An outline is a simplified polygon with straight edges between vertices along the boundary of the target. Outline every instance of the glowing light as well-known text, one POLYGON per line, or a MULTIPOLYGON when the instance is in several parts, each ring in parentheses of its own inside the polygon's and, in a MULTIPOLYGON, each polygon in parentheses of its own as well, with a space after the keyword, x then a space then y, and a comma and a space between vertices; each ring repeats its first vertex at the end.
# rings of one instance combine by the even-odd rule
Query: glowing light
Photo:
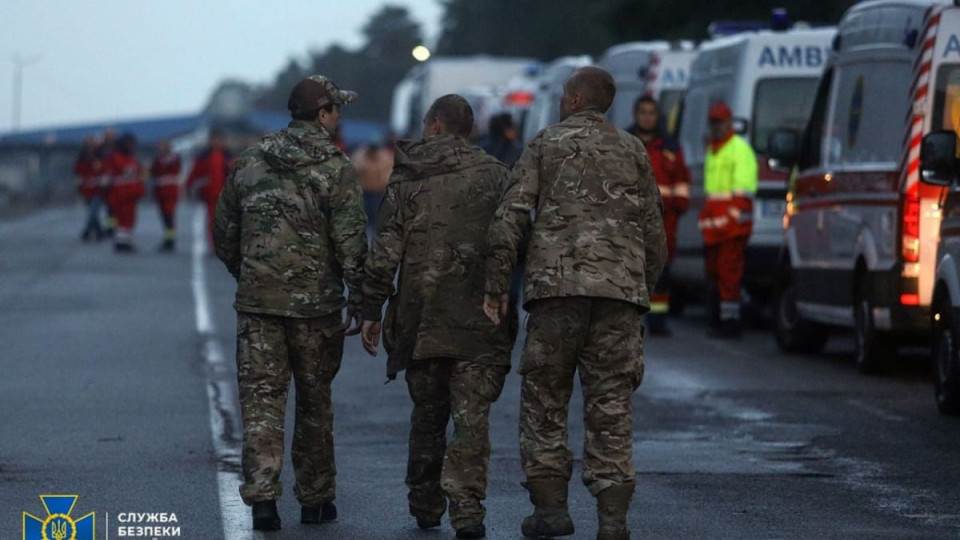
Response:
POLYGON ((920 303, 919 299, 919 295, 915 294, 901 294, 901 304, 903 305, 916 306, 920 303))
POLYGON ((431 53, 429 49, 422 45, 418 45, 412 50, 412 54, 414 58, 418 61, 423 62, 427 61, 431 57, 431 53))

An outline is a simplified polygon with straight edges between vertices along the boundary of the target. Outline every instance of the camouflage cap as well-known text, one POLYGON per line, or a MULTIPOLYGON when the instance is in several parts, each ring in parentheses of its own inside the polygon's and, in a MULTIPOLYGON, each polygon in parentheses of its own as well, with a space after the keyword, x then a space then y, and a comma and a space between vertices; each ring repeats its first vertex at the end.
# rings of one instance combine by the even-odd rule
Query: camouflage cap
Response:
POLYGON ((293 114, 302 113, 309 113, 317 110, 331 103, 342 105, 354 102, 358 96, 356 92, 340 90, 331 80, 321 75, 313 75, 302 80, 293 87, 288 100, 288 108, 293 114))

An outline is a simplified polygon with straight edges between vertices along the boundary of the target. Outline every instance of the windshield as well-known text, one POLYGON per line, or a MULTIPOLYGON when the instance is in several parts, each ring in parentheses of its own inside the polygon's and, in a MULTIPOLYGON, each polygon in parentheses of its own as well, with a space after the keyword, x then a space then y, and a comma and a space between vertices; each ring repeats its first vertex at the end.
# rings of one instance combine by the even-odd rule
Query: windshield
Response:
POLYGON ((815 96, 819 79, 815 77, 805 77, 803 78, 787 78, 765 79, 757 83, 754 100, 754 110, 752 122, 752 146, 757 153, 766 153, 769 135, 777 129, 792 129, 802 133, 809 116, 815 96))
MULTIPOLYGON (((933 131, 946 130, 960 134, 960 65, 943 65, 938 72, 935 100, 934 122, 933 131)), ((958 157, 960 157, 960 143, 958 143, 958 157)))
POLYGON ((660 101, 659 106, 664 123, 664 127, 667 133, 671 136, 675 136, 679 127, 679 114, 682 103, 684 90, 663 90, 660 95, 660 101))

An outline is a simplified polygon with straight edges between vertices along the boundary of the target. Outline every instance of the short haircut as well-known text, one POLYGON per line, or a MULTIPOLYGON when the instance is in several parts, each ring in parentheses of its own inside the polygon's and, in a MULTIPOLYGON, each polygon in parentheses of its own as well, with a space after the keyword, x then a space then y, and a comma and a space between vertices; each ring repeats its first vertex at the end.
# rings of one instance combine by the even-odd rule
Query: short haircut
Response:
POLYGON ((634 111, 637 111, 641 105, 646 104, 651 104, 659 109, 659 104, 656 99, 649 95, 643 95, 636 100, 634 104, 634 111))
POLYGON ((447 132, 454 135, 466 138, 472 134, 474 127, 474 114, 469 102, 460 95, 448 94, 439 98, 432 104, 425 117, 428 123, 439 120, 447 132))
POLYGON ((587 108, 595 109, 605 113, 612 105, 616 92, 616 88, 613 77, 606 71, 600 68, 592 66, 588 66, 577 69, 568 81, 569 88, 572 93, 578 93, 584 98, 587 108))
POLYGON ((495 137, 504 138, 507 130, 514 127, 513 116, 509 113, 501 113, 491 117, 489 121, 488 130, 489 135, 495 137))
POLYGON ((320 111, 325 109, 328 113, 332 112, 335 104, 329 103, 321 107, 306 111, 291 111, 291 118, 295 120, 308 121, 315 121, 320 111))

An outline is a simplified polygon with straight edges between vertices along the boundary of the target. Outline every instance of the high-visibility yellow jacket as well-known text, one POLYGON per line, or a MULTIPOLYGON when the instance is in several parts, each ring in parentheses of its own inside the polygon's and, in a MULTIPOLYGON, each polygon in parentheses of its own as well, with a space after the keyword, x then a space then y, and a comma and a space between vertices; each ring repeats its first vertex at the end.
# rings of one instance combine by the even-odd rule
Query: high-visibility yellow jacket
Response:
POLYGON ((700 217, 700 226, 706 245, 711 245, 739 237, 749 237, 752 231, 753 213, 753 199, 756 193, 758 184, 758 164, 756 156, 748 142, 738 135, 734 135, 717 148, 708 148, 705 162, 704 179, 704 189, 706 203, 700 217))

